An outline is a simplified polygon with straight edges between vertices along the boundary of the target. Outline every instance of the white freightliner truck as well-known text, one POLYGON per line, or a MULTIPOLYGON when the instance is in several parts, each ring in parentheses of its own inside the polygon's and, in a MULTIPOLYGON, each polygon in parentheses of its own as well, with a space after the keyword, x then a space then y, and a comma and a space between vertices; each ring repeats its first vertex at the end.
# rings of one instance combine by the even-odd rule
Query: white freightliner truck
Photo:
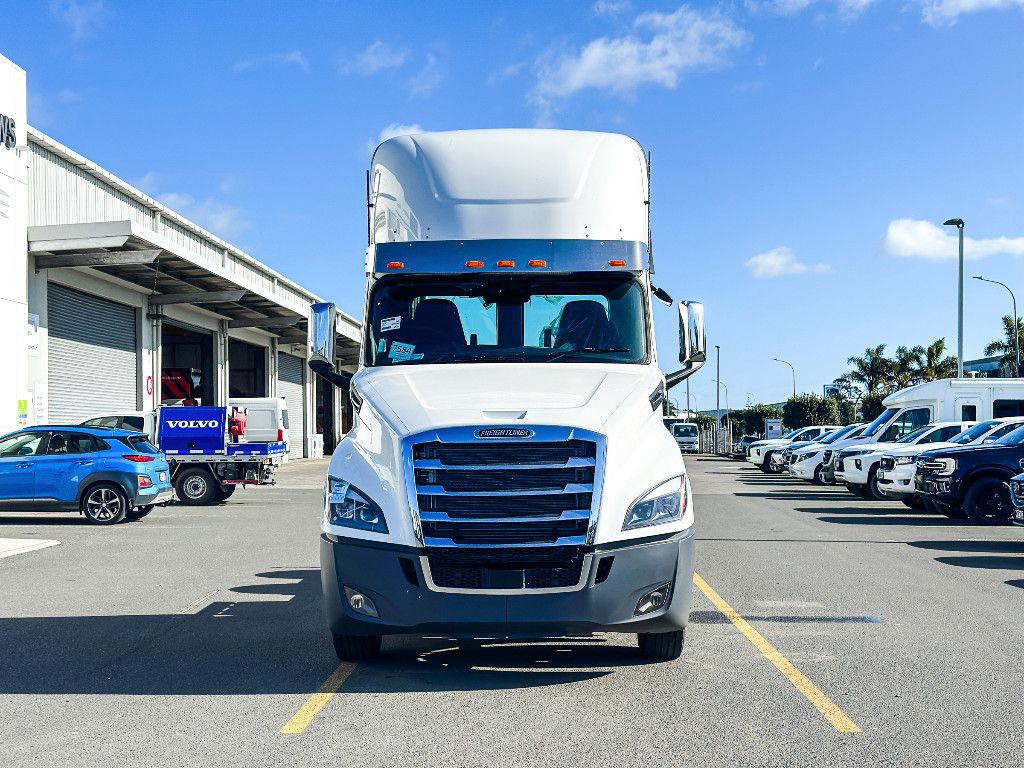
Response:
POLYGON ((338 657, 358 660, 378 652, 382 635, 403 633, 474 637, 538 637, 607 631, 636 633, 643 656, 668 660, 680 655, 689 612, 693 565, 693 501, 681 454, 661 418, 666 390, 695 372, 705 359, 702 305, 679 303, 680 370, 665 376, 656 364, 652 301, 673 302, 667 293, 651 284, 648 163, 637 141, 615 134, 548 130, 484 130, 421 134, 390 139, 376 148, 368 178, 369 236, 364 333, 358 370, 351 379, 335 370, 332 306, 314 305, 311 369, 349 392, 355 414, 352 428, 333 453, 326 484, 321 529, 321 569, 327 619, 338 657))

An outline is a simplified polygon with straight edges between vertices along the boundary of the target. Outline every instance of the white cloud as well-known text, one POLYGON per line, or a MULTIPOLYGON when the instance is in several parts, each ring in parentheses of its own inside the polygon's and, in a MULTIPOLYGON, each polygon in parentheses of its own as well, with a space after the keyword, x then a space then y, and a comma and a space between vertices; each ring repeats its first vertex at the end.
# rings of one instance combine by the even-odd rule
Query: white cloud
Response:
POLYGON ((270 54, 236 61, 232 70, 237 73, 246 71, 262 65, 275 65, 296 66, 304 71, 308 71, 309 67, 308 62, 300 50, 270 54))
POLYGON ((399 67, 406 62, 409 56, 408 50, 394 48, 380 40, 376 40, 354 58, 341 63, 339 70, 342 74, 355 74, 372 75, 386 69, 391 69, 399 67))
POLYGON ((241 208, 225 204, 212 198, 197 201, 188 194, 169 192, 157 196, 157 200, 178 214, 197 223, 217 235, 225 239, 231 239, 251 228, 252 222, 246 218, 241 208))
POLYGON ((147 194, 152 195, 158 187, 159 177, 155 172, 149 171, 134 181, 134 186, 147 194))
POLYGON ((821 274, 831 272, 831 267, 826 264, 807 264, 799 261, 791 249, 786 247, 778 247, 748 259, 745 264, 752 277, 759 279, 769 279, 784 276, 808 273, 821 274))
POLYGON ((687 72, 717 68, 728 64, 728 54, 746 43, 751 35, 717 10, 695 10, 684 4, 672 13, 649 12, 639 15, 633 22, 634 33, 619 37, 602 37, 591 41, 580 49, 558 55, 547 54, 537 61, 537 83, 533 95, 535 102, 545 105, 555 98, 568 96, 585 89, 602 89, 629 95, 642 85, 653 84, 672 89, 676 87, 681 76, 687 72))
POLYGON ((30 87, 28 97, 28 116, 31 124, 41 128, 48 127, 60 123, 72 105, 82 101, 82 97, 77 92, 66 88, 56 93, 42 93, 34 91, 30 87))
POLYGON ((592 5, 591 10, 594 15, 601 16, 614 16, 627 10, 631 7, 630 0, 597 0, 592 5))
POLYGON ((399 136, 415 134, 424 132, 423 127, 417 123, 408 124, 393 122, 384 127, 379 133, 375 140, 370 138, 366 144, 366 150, 367 154, 371 154, 379 144, 391 138, 399 136))
POLYGON ((107 10, 103 0, 93 0, 89 2, 79 2, 79 0, 52 0, 49 7, 50 13, 66 25, 71 33, 72 40, 79 41, 89 37, 96 33, 107 15, 107 10))
POLYGON ((961 15, 983 11, 1015 8, 1024 9, 1024 0, 924 0, 922 11, 922 18, 924 22, 933 26, 954 25, 961 15))
POLYGON ((416 98, 426 98, 433 94, 444 80, 445 74, 434 54, 427 54, 425 65, 406 82, 406 88, 410 96, 416 98))
MULTIPOLYGON (((959 250, 958 235, 955 227, 942 227, 931 221, 907 219, 898 219, 889 223, 884 243, 885 250, 889 255, 900 258, 919 258, 935 261, 957 259, 959 250)), ((977 239, 964 236, 964 259, 981 259, 995 254, 1024 255, 1024 237, 1004 237, 977 239)))

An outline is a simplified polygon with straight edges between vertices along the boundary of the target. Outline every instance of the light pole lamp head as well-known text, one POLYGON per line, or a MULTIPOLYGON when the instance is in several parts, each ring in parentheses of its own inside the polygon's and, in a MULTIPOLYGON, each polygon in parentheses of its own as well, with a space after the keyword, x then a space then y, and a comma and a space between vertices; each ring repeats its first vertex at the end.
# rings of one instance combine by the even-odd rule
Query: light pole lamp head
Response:
POLYGON ((952 218, 954 219, 949 219, 944 222, 944 226, 955 226, 959 228, 963 228, 965 224, 964 220, 960 218, 952 218))

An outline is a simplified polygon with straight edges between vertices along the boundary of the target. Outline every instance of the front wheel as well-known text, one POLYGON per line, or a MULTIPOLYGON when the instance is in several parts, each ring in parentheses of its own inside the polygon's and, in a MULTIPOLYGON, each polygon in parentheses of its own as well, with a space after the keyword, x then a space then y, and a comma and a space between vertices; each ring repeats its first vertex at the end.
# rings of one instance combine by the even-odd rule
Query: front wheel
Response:
POLYGON ((964 499, 963 510, 973 522, 983 525, 1002 525, 1010 522, 1013 507, 1007 484, 996 478, 982 478, 972 484, 964 499))
POLYGON ((175 480, 175 489, 178 500, 184 505, 209 505, 218 497, 218 486, 210 473, 205 468, 195 467, 186 469, 179 474, 175 480))
POLYGON ((218 497, 219 501, 225 501, 232 496, 238 486, 232 485, 221 486, 218 492, 218 497))
POLYGON ((775 456, 775 452, 769 452, 764 459, 763 470, 768 474, 779 474, 782 470, 781 465, 776 465, 773 460, 775 456))
POLYGON ((332 638, 335 651, 338 658, 343 661, 358 661, 375 657, 380 650, 382 643, 382 635, 349 635, 332 633, 332 638))
POLYGON ((816 485, 825 485, 825 482, 823 478, 823 474, 824 470, 823 465, 818 465, 815 469, 813 474, 813 478, 812 482, 816 485))
POLYGON ((111 483, 102 483, 89 489, 82 498, 80 508, 83 514, 89 522, 99 525, 112 525, 124 521, 128 508, 128 502, 124 491, 116 485, 111 483))
POLYGON ((882 493, 877 475, 877 467, 875 467, 870 470, 868 479, 867 492, 866 497, 879 501, 885 501, 890 500, 882 493))
POLYGON ((670 661, 680 658, 685 637, 685 630, 682 629, 663 633, 641 633, 637 635, 640 654, 645 658, 658 661, 670 661))

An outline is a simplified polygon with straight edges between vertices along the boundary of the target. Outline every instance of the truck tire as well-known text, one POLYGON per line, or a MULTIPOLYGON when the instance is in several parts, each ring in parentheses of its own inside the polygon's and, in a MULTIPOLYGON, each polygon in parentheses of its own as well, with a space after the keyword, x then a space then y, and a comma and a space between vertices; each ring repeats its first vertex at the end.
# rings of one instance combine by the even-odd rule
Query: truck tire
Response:
POLYGON ((99 483, 87 489, 81 498, 80 507, 81 512, 89 522, 98 525, 111 525, 119 523, 124 520, 128 510, 128 501, 123 489, 114 483, 99 483))
POLYGON ((819 464, 814 470, 812 483, 820 486, 826 484, 823 478, 823 472, 824 470, 823 465, 819 464))
POLYGON ((685 637, 685 630, 679 630, 661 633, 641 633, 637 635, 640 654, 645 658, 658 661, 670 661, 680 658, 685 637))
POLYGON ((232 496, 238 486, 232 485, 226 486, 221 486, 218 492, 218 500, 222 502, 225 501, 232 496))
POLYGON ((332 633, 333 644, 338 659, 344 661, 358 661, 375 657, 380 650, 382 643, 382 635, 349 635, 332 633))
POLYGON ((207 469, 202 467, 191 467, 180 472, 174 482, 177 499, 181 504, 193 506, 208 505, 217 500, 218 492, 218 484, 207 469))
POLYGON ((154 505, 142 505, 144 506, 137 507, 131 510, 126 513, 126 519, 131 520, 138 520, 145 517, 154 509, 154 505))
POLYGON ((972 484, 964 497, 963 510, 967 517, 974 523, 984 525, 1004 525, 1010 522, 1013 508, 1007 484, 998 478, 990 477, 983 477, 972 484))
POLYGON ((879 501, 886 501, 890 499, 881 492, 877 476, 877 465, 869 471, 866 497, 879 501))

